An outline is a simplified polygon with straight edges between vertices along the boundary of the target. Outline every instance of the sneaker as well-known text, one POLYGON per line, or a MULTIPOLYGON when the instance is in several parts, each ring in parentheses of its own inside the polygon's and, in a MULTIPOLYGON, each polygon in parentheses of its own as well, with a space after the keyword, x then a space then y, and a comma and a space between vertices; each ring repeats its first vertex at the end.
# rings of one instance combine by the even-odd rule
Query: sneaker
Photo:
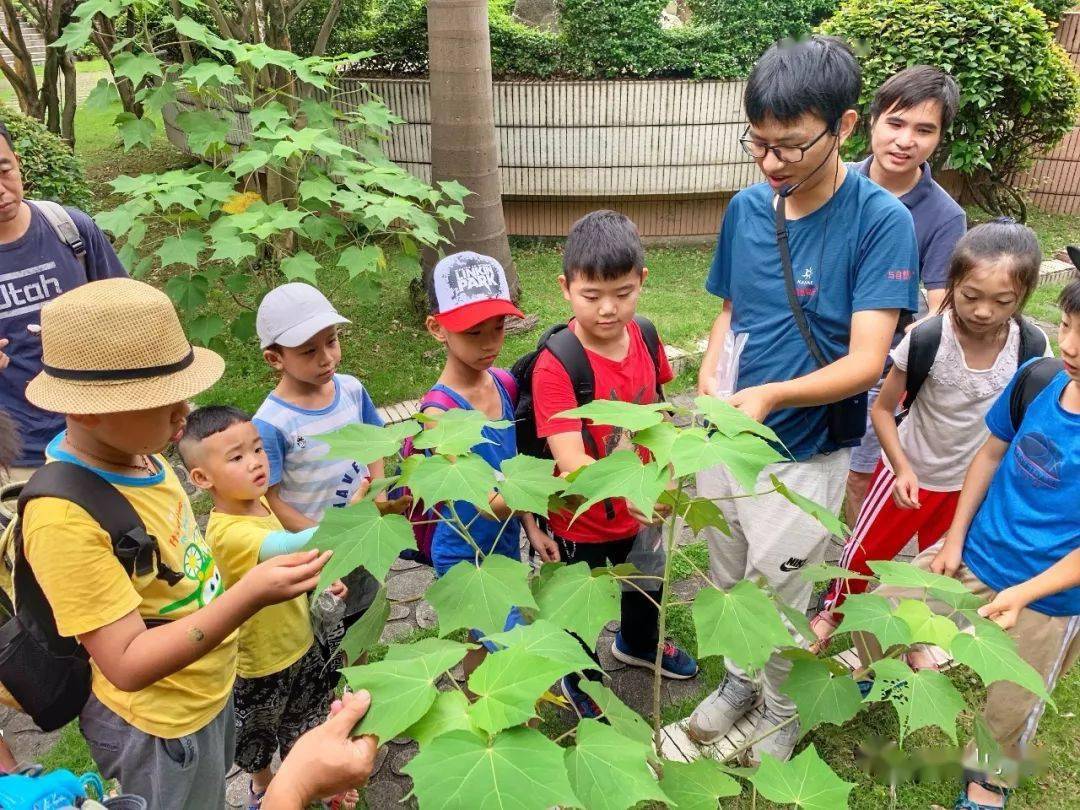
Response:
POLYGON ((789 717, 775 714, 766 705, 751 734, 751 739, 764 738, 752 746, 751 758, 753 762, 757 763, 761 761, 763 754, 767 754, 783 762, 790 759, 800 736, 800 725, 798 719, 788 723, 778 730, 770 734, 769 732, 789 719, 789 717))
POLYGON ((570 702, 573 709, 580 719, 595 719, 601 716, 602 712, 600 708, 590 696, 569 681, 568 677, 563 677, 560 682, 561 691, 570 702))
POLYGON ((726 735, 732 728, 754 705, 757 699, 757 692, 752 683, 728 673, 715 692, 701 702, 690 717, 687 733, 696 742, 705 744, 715 742, 726 735))
MULTIPOLYGON (((695 676, 699 670, 696 660, 678 646, 670 639, 665 639, 661 663, 661 676, 676 679, 689 679, 695 676)), ((614 658, 629 665, 653 670, 655 662, 653 658, 646 659, 634 655, 627 651, 620 632, 616 633, 611 648, 611 653, 614 658)))

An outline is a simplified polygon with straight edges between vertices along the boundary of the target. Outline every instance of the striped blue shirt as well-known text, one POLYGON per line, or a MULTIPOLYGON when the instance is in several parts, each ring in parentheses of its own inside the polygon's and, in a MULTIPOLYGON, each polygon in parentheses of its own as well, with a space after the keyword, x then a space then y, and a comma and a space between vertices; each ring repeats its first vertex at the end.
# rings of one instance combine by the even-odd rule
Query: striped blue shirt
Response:
POLYGON ((270 466, 270 486, 279 485, 279 494, 283 501, 314 521, 319 521, 327 508, 345 507, 368 472, 367 466, 354 461, 324 460, 327 445, 316 438, 350 424, 363 423, 379 426, 383 423, 366 389, 355 377, 339 374, 334 376, 335 394, 332 403, 324 409, 308 410, 287 402, 271 393, 256 412, 253 420, 260 434, 270 466))

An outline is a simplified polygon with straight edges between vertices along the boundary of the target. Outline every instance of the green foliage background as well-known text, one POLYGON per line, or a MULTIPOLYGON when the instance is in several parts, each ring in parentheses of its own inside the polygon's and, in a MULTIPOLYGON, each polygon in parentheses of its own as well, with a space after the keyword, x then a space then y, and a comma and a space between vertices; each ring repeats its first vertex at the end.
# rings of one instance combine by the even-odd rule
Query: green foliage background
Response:
POLYGON ((52 200, 88 211, 92 210, 92 199, 89 187, 85 179, 82 165, 65 142, 58 136, 48 131, 44 124, 0 103, 0 118, 11 133, 15 151, 19 156, 22 169, 25 197, 32 199, 52 200))

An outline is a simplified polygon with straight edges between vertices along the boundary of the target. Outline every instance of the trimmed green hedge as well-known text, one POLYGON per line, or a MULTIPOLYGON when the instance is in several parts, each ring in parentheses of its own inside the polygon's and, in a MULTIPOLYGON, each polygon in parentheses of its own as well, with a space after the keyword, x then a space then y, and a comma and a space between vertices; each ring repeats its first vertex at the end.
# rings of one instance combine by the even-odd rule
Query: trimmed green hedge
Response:
POLYGON ((62 139, 49 131, 44 124, 0 103, 0 117, 11 134, 15 151, 19 157, 25 196, 31 199, 54 200, 92 213, 92 197, 84 175, 81 163, 62 139))

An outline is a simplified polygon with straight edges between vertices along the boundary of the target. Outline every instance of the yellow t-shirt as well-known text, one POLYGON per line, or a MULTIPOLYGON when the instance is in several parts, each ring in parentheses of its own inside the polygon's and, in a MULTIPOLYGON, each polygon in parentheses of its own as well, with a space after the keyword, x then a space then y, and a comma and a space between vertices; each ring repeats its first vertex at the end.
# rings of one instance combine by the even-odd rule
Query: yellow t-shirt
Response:
MULTIPOLYGON (((310 649, 314 639, 310 621, 307 595, 302 594, 289 601, 263 608, 241 626, 237 672, 244 678, 256 678, 282 671, 297 661, 310 649)), ((268 515, 262 517, 233 515, 212 511, 207 527, 206 538, 218 563, 226 588, 231 587, 246 573, 258 564, 259 551, 268 533, 284 529, 263 500, 268 515)))
MULTIPOLYGON (((209 603, 222 592, 222 578, 197 525, 187 496, 169 463, 157 456, 153 457, 159 472, 153 477, 133 477, 96 470, 130 501, 152 537, 156 538, 160 560, 181 577, 173 586, 152 574, 129 577, 113 553, 109 536, 84 510, 69 501, 56 498, 36 498, 28 504, 22 519, 25 555, 55 615, 59 633, 74 637, 110 625, 137 608, 144 620, 180 619, 209 603)), ((226 706, 236 672, 237 638, 235 631, 203 658, 137 692, 123 692, 108 681, 93 662, 92 690, 101 702, 139 730, 161 738, 178 738, 204 728, 226 706)), ((68 461, 76 459, 58 448, 59 438, 50 445, 48 456, 68 461)))

